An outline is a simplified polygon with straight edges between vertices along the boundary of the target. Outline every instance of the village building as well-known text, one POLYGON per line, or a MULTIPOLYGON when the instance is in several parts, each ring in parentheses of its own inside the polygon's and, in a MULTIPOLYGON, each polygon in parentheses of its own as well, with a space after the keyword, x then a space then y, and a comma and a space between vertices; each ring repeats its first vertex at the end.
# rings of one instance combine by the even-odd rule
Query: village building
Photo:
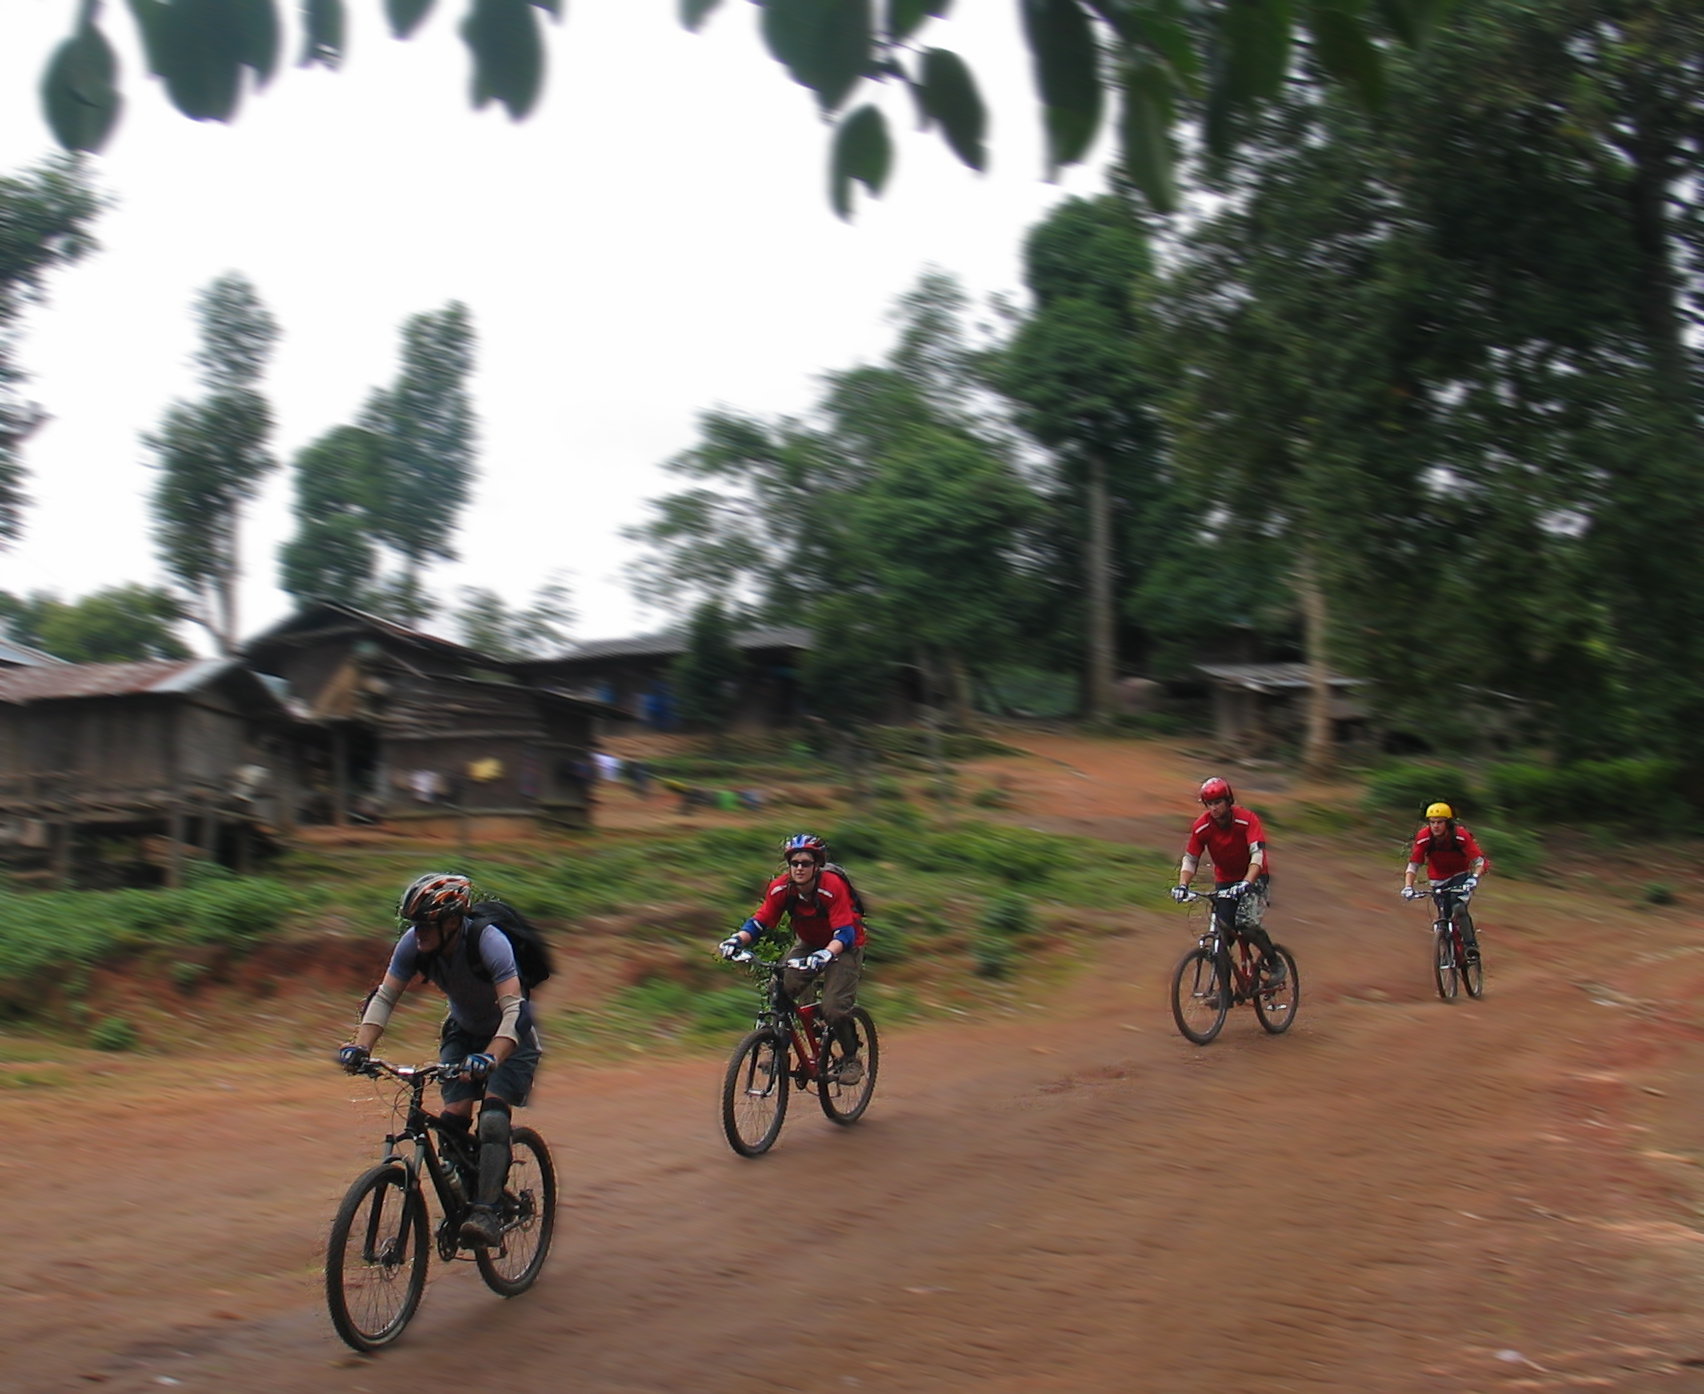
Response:
POLYGON ((295 804, 293 779, 299 756, 297 727, 277 693, 252 672, 232 660, 201 659, 99 664, 47 662, 0 666, 0 844, 20 867, 42 862, 58 885, 74 882, 94 843, 126 839, 145 851, 167 884, 178 884, 187 854, 198 853, 245 868, 256 841, 290 828, 295 804))
POLYGON ((297 714, 324 734, 309 760, 305 816, 313 821, 386 823, 430 833, 452 825, 464 835, 498 834, 519 825, 588 826, 593 802, 592 758, 600 720, 620 719, 623 713, 534 680, 518 666, 345 605, 323 602, 310 605, 245 644, 242 657, 257 671, 280 679, 297 714))
MULTIPOLYGON (((1197 664, 1209 683, 1216 739, 1220 745, 1245 751, 1276 743, 1301 744, 1304 740, 1312 683, 1308 666, 1301 662, 1197 664)), ((1334 743, 1352 741, 1365 733, 1368 709, 1353 694, 1365 681, 1332 672, 1327 676, 1331 692, 1330 718, 1334 743)))

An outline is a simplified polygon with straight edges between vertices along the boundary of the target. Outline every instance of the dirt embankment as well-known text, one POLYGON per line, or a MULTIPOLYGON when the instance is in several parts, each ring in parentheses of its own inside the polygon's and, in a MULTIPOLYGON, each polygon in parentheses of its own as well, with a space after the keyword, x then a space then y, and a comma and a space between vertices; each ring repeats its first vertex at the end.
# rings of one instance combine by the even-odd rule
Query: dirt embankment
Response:
MULTIPOLYGON (((554 1053, 530 1119, 553 1143, 564 1183, 559 1247, 536 1290, 504 1304, 461 1267, 438 1273, 403 1344, 376 1359, 353 1358, 335 1342, 317 1296, 317 1252, 338 1193, 373 1153, 384 1110, 281 1024, 269 1051, 71 1060, 57 1089, 14 1093, 0 1175, 8 1196, 8 1263, 0 1277, 0 1389, 371 1391, 450 1385, 532 1391, 964 1390, 1349 1391, 1704 1388, 1700 1159, 1704 1159, 1704 929, 1691 906, 1655 914, 1598 895, 1491 880, 1482 898, 1488 997, 1445 1005, 1431 991, 1424 912, 1395 900, 1396 866, 1300 833, 1274 836, 1280 890, 1270 924, 1301 962, 1303 1006, 1290 1034, 1269 1039, 1240 1008, 1212 1047, 1185 1044, 1165 1008, 1170 968, 1190 940, 1180 915, 1137 915, 1050 1001, 889 1034, 876 1105, 855 1129, 834 1129, 800 1099, 774 1152, 754 1162, 730 1154, 713 1121, 720 1058, 657 1058, 595 1068, 554 1053)), ((1018 801, 1009 816, 1058 829, 1172 841, 1189 811, 1196 762, 1144 744, 1049 739, 1001 768, 1018 801)), ((1238 792, 1257 807, 1314 794, 1261 787, 1261 771, 1238 792)))

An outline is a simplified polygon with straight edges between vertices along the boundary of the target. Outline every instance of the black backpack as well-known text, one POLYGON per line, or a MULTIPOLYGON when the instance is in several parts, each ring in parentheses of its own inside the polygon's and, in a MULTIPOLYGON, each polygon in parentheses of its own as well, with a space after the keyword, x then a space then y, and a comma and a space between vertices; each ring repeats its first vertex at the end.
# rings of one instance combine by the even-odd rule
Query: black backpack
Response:
POLYGON ((464 936, 470 966, 476 977, 491 982, 491 975, 477 955, 475 944, 486 925, 496 925, 507 937, 513 949, 519 977, 527 993, 552 976, 553 966, 550 950, 540 931, 515 908, 500 900, 487 900, 470 905, 468 929, 464 936))
POLYGON ((832 872, 838 875, 845 881, 851 896, 852 905, 855 915, 861 920, 865 918, 868 912, 864 901, 845 868, 837 863, 825 861, 821 870, 832 872))

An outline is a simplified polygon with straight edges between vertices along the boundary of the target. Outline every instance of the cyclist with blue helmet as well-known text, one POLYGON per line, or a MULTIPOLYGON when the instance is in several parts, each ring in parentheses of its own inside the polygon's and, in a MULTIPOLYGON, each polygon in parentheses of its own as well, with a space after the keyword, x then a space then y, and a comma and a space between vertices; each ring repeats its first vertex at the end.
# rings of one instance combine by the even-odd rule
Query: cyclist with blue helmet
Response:
POLYGON ((741 928, 718 945, 718 952, 727 959, 746 950, 787 915, 795 941, 785 958, 805 961, 807 970, 785 969, 782 976, 784 991, 797 1000, 815 974, 822 974, 822 1016, 845 1051, 838 1077, 841 1084, 856 1084, 862 1077, 863 1065, 857 1054, 858 1042, 851 1016, 862 968, 866 931, 853 889, 843 873, 829 864, 827 844, 819 837, 802 832, 785 840, 782 848, 787 870, 770 882, 757 909, 741 928))

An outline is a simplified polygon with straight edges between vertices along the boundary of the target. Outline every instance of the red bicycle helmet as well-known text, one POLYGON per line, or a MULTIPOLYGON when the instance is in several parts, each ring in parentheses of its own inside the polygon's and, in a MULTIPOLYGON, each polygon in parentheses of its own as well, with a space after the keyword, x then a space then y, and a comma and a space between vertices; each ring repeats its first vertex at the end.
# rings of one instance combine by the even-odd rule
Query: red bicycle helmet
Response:
POLYGON ((819 865, 826 862, 828 858, 828 850, 826 842, 819 837, 806 833, 799 833, 785 840, 783 844, 783 859, 790 861, 793 854, 801 850, 811 853, 819 865))
POLYGON ((1225 779, 1216 776, 1208 779, 1201 785, 1199 798, 1203 805, 1221 799, 1234 802, 1234 795, 1231 787, 1225 779))
POLYGON ((471 904, 471 883, 466 876, 444 873, 429 873, 420 877, 406 888, 399 899, 397 914, 403 919, 416 923, 458 911, 465 913, 471 904))

